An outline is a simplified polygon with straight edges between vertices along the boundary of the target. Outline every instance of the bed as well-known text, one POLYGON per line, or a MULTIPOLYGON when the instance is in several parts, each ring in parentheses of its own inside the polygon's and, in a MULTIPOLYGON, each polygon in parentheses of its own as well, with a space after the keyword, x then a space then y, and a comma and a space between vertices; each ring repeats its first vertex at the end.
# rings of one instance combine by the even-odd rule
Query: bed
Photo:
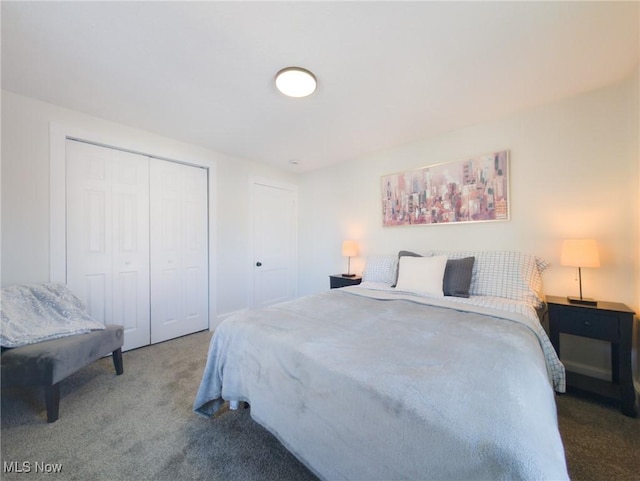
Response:
POLYGON ((227 318, 215 331, 193 410, 210 418, 226 401, 250 403, 252 418, 272 432, 295 455, 322 479, 537 479, 569 479, 559 430, 553 391, 564 392, 564 371, 538 319, 540 275, 546 264, 534 257, 515 253, 430 253, 419 260, 401 252, 399 256, 368 258, 362 285, 327 291, 227 318), (474 257, 466 269, 469 286, 447 296, 447 266, 474 257))

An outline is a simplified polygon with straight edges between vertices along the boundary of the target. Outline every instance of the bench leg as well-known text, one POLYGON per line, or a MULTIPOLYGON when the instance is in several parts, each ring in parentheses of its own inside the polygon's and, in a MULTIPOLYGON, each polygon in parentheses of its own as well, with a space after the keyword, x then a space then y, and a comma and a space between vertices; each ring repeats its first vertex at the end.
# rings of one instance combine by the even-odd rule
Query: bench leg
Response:
POLYGON ((60 389, 59 382, 51 386, 45 386, 45 401, 47 413, 47 420, 50 424, 58 420, 59 413, 60 389))
POLYGON ((121 348, 116 349, 112 354, 114 366, 116 371, 116 374, 119 375, 123 374, 123 367, 122 352, 121 348))

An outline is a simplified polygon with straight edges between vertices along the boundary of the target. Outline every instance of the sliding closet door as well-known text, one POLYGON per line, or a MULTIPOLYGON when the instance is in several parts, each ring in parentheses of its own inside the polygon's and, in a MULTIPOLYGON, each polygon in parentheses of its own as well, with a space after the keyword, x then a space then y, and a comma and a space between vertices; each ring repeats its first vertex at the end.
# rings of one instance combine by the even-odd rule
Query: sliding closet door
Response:
POLYGON ((208 328, 208 201, 207 173, 205 169, 151 158, 150 168, 151 270, 151 342, 155 343, 208 328))
POLYGON ((86 303, 91 316, 103 323, 117 323, 125 326, 125 350, 149 344, 150 337, 149 292, 149 161, 147 157, 75 141, 66 140, 66 193, 67 285, 86 303))

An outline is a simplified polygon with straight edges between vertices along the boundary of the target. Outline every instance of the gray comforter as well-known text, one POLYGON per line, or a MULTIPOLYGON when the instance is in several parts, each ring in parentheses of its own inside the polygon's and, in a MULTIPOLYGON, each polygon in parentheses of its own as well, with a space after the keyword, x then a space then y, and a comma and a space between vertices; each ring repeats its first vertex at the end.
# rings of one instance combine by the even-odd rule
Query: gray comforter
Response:
POLYGON ((347 287, 227 318, 212 337, 208 359, 193 410, 209 417, 227 400, 248 401, 252 417, 278 437, 283 444, 321 478, 361 480, 431 479, 484 480, 513 479, 558 480, 568 478, 563 448, 558 429, 553 386, 562 391, 565 375, 536 318, 513 306, 496 309, 495 301, 458 303, 443 299, 431 300, 347 287))

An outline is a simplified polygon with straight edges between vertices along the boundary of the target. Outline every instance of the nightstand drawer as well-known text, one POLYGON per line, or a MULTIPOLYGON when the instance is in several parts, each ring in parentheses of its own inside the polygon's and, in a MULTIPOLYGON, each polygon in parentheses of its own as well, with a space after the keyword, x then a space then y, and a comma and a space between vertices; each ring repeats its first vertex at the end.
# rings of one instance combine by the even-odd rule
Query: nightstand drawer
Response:
POLYGON ((357 285, 361 283, 362 279, 362 276, 347 276, 339 274, 329 276, 331 289, 357 285))
POLYGON ((560 332, 591 338, 615 342, 619 340, 618 316, 599 312, 590 312, 583 310, 564 309, 558 317, 557 322, 560 332))

